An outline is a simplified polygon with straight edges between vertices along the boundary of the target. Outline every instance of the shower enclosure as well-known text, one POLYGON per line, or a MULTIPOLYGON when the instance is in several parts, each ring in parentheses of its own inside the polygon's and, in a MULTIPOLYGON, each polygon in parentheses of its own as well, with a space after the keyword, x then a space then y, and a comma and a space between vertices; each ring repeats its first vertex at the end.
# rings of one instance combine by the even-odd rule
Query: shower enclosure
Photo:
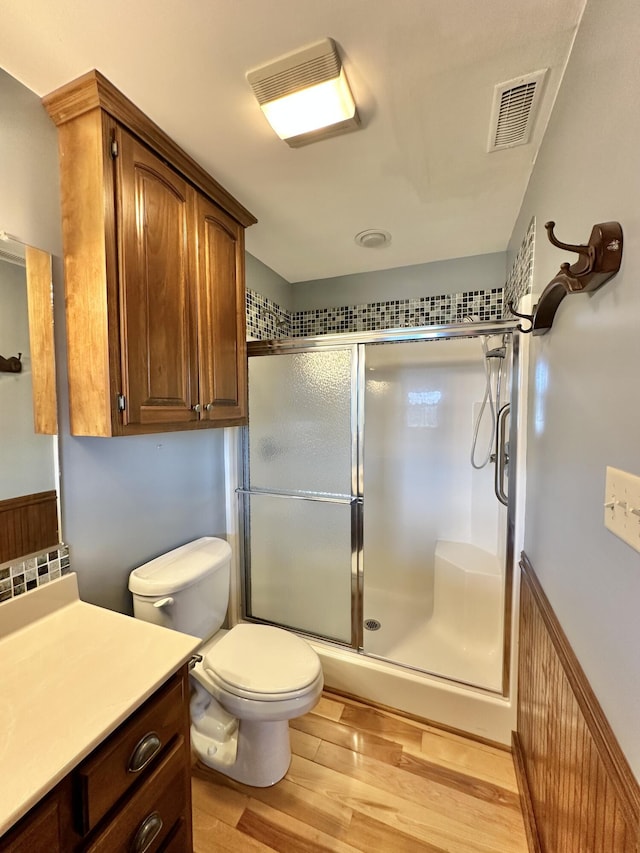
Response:
POLYGON ((380 333, 350 334, 249 344, 249 427, 245 430, 241 495, 244 536, 244 618, 279 625, 368 657, 498 694, 507 693, 513 530, 516 388, 517 338, 513 323, 502 321, 380 333))

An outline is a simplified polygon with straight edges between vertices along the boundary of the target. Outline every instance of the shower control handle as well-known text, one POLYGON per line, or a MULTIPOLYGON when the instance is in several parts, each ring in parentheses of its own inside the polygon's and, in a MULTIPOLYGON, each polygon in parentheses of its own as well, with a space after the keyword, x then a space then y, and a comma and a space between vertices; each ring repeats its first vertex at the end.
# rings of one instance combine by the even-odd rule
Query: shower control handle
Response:
POLYGON ((510 413, 510 404, 507 403, 501 407, 498 415, 496 427, 496 459, 494 475, 494 488, 496 496, 499 502, 506 506, 508 505, 508 496, 505 491, 504 484, 506 468, 509 463, 507 433, 507 420, 510 413))

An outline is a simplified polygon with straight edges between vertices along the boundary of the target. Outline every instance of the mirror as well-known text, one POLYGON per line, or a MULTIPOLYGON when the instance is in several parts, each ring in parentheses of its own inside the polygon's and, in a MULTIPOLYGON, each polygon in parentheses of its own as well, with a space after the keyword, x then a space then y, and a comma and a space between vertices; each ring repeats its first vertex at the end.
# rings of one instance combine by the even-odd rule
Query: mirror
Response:
POLYGON ((60 539, 59 526, 57 420, 53 334, 51 258, 48 253, 22 244, 5 232, 0 234, 0 564, 57 545, 60 539))

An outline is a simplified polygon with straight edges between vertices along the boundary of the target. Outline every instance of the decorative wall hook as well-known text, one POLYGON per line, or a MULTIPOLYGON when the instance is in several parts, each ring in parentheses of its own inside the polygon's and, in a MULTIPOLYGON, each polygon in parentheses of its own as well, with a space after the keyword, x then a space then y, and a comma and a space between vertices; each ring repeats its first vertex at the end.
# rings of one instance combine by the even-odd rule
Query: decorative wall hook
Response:
POLYGON ((521 323, 517 327, 518 331, 522 333, 532 333, 533 329, 534 315, 530 314, 521 313, 515 310, 513 301, 509 301, 507 306, 511 314, 521 319, 528 321, 530 325, 529 328, 524 328, 521 323))
POLYGON ((22 371, 22 364, 21 359, 22 353, 18 353, 18 356, 6 358, 0 355, 0 372, 19 373, 22 371))
POLYGON ((527 320, 531 323, 531 328, 525 330, 520 326, 520 330, 538 335, 546 333, 552 326, 556 311, 564 298, 570 294, 585 292, 594 292, 618 272, 621 263, 623 243, 622 228, 618 222, 607 222, 594 225, 587 245, 573 245, 560 242, 554 234, 555 223, 551 221, 545 224, 549 240, 554 246, 578 254, 578 259, 574 264, 562 263, 559 272, 545 288, 536 306, 532 315, 524 315, 513 310, 512 303, 508 307, 514 315, 527 320))

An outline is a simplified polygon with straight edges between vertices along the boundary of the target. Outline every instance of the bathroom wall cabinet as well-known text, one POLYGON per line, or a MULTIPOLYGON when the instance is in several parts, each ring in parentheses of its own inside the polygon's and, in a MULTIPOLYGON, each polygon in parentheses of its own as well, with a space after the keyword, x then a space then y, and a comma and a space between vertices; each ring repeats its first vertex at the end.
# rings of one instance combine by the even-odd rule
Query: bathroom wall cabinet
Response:
POLYGON ((71 432, 77 435, 111 436, 241 424, 247 422, 244 260, 244 229, 257 220, 96 70, 45 97, 43 103, 58 127, 63 227, 71 432))
POLYGON ((150 699, 82 762, 0 842, 1 853, 76 853, 112 853, 117 850, 138 851, 192 851, 188 686, 188 671, 186 666, 164 684, 150 699))

